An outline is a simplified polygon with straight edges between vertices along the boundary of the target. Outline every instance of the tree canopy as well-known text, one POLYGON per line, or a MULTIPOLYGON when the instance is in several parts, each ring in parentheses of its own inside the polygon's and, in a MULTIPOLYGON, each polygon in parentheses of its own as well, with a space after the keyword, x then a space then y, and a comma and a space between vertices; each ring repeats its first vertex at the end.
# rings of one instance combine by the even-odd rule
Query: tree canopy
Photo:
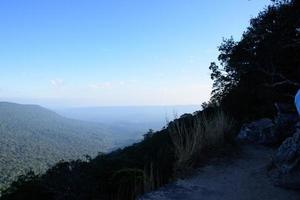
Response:
POLYGON ((225 39, 219 47, 218 63, 214 62, 210 65, 212 81, 214 81, 212 95, 210 102, 212 104, 220 104, 227 110, 231 112, 237 117, 247 117, 252 118, 270 115, 274 112, 274 102, 292 102, 295 94, 300 85, 300 2, 295 0, 290 1, 284 0, 282 1, 274 0, 272 5, 269 6, 256 17, 250 20, 250 25, 243 35, 240 41, 234 41, 233 38, 225 39))

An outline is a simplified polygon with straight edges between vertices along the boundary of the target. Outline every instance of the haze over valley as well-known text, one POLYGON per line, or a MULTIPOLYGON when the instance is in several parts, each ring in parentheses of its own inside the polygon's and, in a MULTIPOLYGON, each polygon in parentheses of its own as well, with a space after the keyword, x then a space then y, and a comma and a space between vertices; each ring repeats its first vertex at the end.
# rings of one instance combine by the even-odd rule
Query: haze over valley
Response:
POLYGON ((172 106, 170 105, 168 106, 117 106, 95 107, 83 107, 59 109, 53 109, 58 113, 63 116, 70 118, 86 121, 94 122, 104 124, 107 126, 111 127, 115 130, 119 130, 120 138, 135 139, 141 139, 143 134, 150 129, 155 131, 159 130, 164 127, 167 123, 175 118, 177 118, 186 113, 192 113, 201 109, 200 105, 177 105, 172 106))

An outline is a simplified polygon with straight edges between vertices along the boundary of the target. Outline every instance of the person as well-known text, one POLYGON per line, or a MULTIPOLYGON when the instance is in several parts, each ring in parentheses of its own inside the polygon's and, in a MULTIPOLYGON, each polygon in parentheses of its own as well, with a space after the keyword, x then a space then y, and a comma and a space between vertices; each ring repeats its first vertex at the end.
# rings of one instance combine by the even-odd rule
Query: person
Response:
POLYGON ((300 89, 299 89, 295 97, 295 103, 299 116, 300 114, 300 89))

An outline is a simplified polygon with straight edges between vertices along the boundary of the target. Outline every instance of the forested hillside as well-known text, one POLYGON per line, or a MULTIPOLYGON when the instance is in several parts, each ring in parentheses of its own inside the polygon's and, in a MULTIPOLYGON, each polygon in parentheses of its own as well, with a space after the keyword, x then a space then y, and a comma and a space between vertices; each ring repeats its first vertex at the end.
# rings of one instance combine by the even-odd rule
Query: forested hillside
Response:
POLYGON ((0 105, 0 188, 13 180, 13 179, 31 169, 38 173, 43 172, 55 163, 62 159, 66 160, 83 158, 83 155, 95 156, 98 152, 105 151, 109 144, 106 138, 110 130, 106 129, 100 125, 96 124, 67 119, 60 116, 53 112, 39 106, 31 105, 22 105, 2 102, 0 105))

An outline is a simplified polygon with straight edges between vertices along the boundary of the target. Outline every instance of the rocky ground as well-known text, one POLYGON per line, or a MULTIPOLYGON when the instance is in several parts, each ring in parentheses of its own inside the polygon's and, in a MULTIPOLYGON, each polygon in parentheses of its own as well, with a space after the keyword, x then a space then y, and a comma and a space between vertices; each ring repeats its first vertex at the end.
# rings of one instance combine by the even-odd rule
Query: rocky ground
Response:
POLYGON ((281 187, 274 186, 268 175, 268 169, 273 156, 276 155, 276 150, 267 147, 251 144, 253 145, 243 145, 239 156, 230 159, 226 158, 216 160, 202 168, 200 168, 192 178, 188 178, 184 180, 179 180, 176 182, 151 193, 147 194, 140 198, 140 200, 223 200, 288 200, 300 200, 300 191, 285 189, 281 187))

